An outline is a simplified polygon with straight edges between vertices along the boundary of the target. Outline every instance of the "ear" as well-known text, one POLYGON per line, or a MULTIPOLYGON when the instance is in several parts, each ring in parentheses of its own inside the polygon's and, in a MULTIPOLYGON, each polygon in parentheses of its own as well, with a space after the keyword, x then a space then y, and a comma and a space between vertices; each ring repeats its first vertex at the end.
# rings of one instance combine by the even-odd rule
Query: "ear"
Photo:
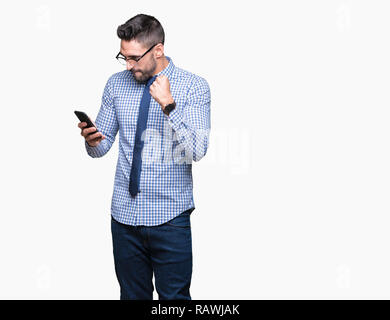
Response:
POLYGON ((161 43, 160 43, 156 45, 155 50, 155 58, 157 58, 157 59, 162 57, 163 55, 164 57, 164 45, 161 43))

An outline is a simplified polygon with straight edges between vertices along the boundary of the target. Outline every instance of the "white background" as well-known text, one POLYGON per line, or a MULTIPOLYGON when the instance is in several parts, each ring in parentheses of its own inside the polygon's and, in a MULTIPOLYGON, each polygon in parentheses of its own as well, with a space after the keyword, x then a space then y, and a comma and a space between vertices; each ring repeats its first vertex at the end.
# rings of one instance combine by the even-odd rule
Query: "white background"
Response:
POLYGON ((296 1, 2 1, 0 7, 1 57, 0 61, 1 103, 0 299, 119 299, 119 288, 114 271, 110 225, 110 209, 118 147, 118 137, 109 153, 102 158, 92 159, 87 155, 73 110, 82 110, 95 119, 99 109, 104 86, 109 76, 123 69, 114 58, 119 49, 116 27, 138 13, 152 14, 162 23, 166 34, 165 54, 172 58, 175 65, 204 77, 211 86, 211 139, 207 156, 193 165, 195 210, 192 217, 194 267, 191 294, 193 299, 299 299, 390 298, 389 219, 390 208, 389 93, 390 76, 389 49, 389 1, 302 0, 296 1))

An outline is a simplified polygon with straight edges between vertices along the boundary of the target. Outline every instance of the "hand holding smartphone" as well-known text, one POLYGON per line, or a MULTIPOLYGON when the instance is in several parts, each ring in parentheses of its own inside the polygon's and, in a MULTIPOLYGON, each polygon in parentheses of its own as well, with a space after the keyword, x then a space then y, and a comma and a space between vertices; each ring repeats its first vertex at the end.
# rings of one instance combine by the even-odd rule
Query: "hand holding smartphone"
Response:
POLYGON ((106 138, 105 137, 101 132, 99 132, 96 126, 88 116, 87 114, 81 111, 74 111, 74 112, 80 121, 79 125, 78 126, 81 130, 81 134, 85 139, 87 141, 88 145, 94 147, 98 145, 99 145, 100 141, 106 138))

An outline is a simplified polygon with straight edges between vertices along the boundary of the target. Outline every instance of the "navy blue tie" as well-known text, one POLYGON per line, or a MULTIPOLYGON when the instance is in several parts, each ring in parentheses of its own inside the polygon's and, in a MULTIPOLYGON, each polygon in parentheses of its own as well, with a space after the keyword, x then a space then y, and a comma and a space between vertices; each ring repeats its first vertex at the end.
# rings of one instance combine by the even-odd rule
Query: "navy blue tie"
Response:
POLYGON ((149 79, 144 89, 143 95, 141 100, 137 122, 137 125, 134 144, 132 165, 130 175, 130 179, 129 190, 132 197, 135 197, 139 190, 140 177, 142 161, 141 156, 144 143, 141 139, 142 134, 146 129, 149 110, 150 100, 151 98, 149 90, 150 86, 153 82, 157 76, 153 76, 153 77, 149 79))

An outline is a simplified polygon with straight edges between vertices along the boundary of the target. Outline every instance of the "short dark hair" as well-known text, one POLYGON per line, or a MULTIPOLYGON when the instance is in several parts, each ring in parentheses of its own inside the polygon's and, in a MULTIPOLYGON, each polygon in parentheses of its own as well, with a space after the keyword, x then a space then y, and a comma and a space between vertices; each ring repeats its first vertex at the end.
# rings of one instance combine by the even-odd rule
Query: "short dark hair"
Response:
POLYGON ((160 23, 155 17, 148 15, 142 14, 138 14, 117 28, 117 34, 120 39, 129 41, 133 39, 141 43, 147 47, 149 47, 155 44, 160 43, 164 44, 165 36, 164 30, 160 23))

